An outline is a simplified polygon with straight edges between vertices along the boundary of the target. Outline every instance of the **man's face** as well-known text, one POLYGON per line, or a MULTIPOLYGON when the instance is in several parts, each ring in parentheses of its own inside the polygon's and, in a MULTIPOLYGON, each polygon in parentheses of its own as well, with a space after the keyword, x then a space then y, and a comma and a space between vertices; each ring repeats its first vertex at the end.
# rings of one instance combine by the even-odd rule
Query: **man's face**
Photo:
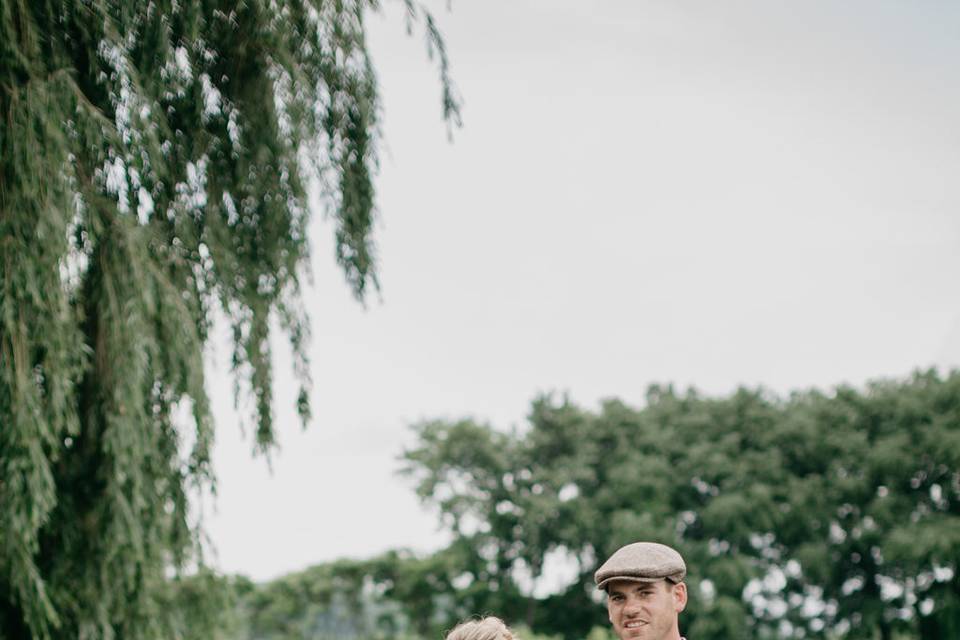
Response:
POLYGON ((608 598, 607 602, 608 614, 615 633, 622 640, 671 640, 679 637, 678 622, 678 613, 684 609, 687 600, 686 585, 682 583, 674 585, 665 581, 646 583, 623 580, 615 580, 607 584, 608 598))

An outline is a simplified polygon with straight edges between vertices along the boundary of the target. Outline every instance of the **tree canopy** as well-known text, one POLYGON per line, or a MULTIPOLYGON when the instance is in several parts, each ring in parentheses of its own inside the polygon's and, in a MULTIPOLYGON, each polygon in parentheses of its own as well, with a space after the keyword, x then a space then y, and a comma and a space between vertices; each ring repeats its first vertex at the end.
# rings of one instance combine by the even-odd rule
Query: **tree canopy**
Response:
POLYGON ((783 400, 761 390, 743 389, 724 399, 652 386, 645 407, 637 411, 616 400, 605 401, 597 414, 547 396, 533 403, 527 430, 507 434, 473 422, 429 422, 418 426, 419 444, 405 455, 420 496, 437 507, 469 560, 461 566, 470 575, 456 597, 470 599, 473 611, 501 611, 543 633, 582 639, 604 616, 591 597, 596 564, 623 544, 644 539, 675 545, 688 561, 692 599, 683 619, 687 636, 718 638, 954 638, 960 627, 960 376, 925 372, 905 382, 874 382, 862 391, 841 386, 834 393, 798 392, 783 400), (536 580, 552 554, 566 560, 577 576, 555 594, 537 597, 519 578, 518 568, 536 580))
POLYGON ((404 457, 419 496, 435 507, 452 536, 451 545, 427 556, 396 550, 365 560, 343 560, 307 569, 263 585, 221 579, 235 599, 233 637, 267 639, 317 637, 341 640, 436 639, 463 617, 493 613, 545 640, 612 640, 602 598, 592 582, 593 570, 620 545, 644 538, 677 546, 687 560, 690 602, 680 621, 686 637, 725 640, 804 638, 827 640, 954 640, 960 618, 960 373, 919 372, 907 380, 874 382, 861 389, 797 392, 783 398, 758 389, 742 389, 722 398, 660 386, 650 387, 642 409, 609 399, 593 412, 551 395, 534 401, 526 427, 508 433, 471 420, 426 422, 417 426, 417 441, 404 457))
MULTIPOLYGON (((233 329, 233 370, 239 391, 254 398, 257 443, 264 450, 273 443, 269 326, 277 320, 292 342, 301 389, 298 407, 304 421, 309 415, 308 328, 299 296, 307 261, 308 186, 315 180, 335 225, 337 260, 358 299, 377 286, 372 234, 379 106, 376 78, 365 40, 365 17, 381 7, 379 0, 246 0, 242 2, 179 0, 0 0, 0 480, 0 637, 154 638, 173 634, 163 595, 170 574, 199 562, 199 529, 190 514, 190 487, 209 486, 213 426, 204 385, 203 354, 215 310, 222 310, 233 329)), ((459 106, 449 79, 444 44, 428 11, 412 0, 403 0, 410 28, 419 23, 440 66, 443 117, 456 124, 459 106)))

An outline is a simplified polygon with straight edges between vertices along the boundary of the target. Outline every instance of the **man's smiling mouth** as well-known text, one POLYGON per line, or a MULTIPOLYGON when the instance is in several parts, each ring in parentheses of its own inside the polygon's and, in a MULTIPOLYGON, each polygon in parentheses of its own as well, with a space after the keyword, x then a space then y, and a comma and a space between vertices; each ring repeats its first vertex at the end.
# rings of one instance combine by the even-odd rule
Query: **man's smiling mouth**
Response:
POLYGON ((633 628, 638 628, 642 626, 647 624, 646 622, 642 621, 630 621, 625 624, 624 627, 628 629, 633 628))

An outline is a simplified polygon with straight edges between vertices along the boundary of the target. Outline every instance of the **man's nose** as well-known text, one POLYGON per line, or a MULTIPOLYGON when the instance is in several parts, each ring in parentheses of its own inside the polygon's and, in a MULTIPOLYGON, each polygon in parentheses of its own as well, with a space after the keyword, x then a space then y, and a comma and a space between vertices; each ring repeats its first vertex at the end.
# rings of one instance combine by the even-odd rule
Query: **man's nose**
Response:
POLYGON ((627 617, 633 617, 639 614, 639 604, 638 600, 628 599, 624 606, 624 615, 627 617))

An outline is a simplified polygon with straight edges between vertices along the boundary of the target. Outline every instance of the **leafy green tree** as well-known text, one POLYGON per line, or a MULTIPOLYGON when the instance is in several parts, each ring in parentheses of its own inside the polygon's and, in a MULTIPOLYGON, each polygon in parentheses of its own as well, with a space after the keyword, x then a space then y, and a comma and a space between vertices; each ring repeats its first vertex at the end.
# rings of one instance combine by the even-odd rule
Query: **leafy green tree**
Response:
MULTIPOLYGON (((214 431, 204 386, 202 356, 215 309, 221 309, 233 327, 233 368, 239 390, 253 397, 257 448, 266 450, 272 443, 269 325, 275 318, 292 341, 301 386, 299 412, 307 420, 310 382, 304 347, 308 334, 300 300, 300 282, 307 263, 307 184, 317 181, 335 224, 337 260, 358 299, 377 286, 371 227, 374 211, 373 173, 377 167, 378 89, 364 38, 364 17, 380 0, 246 0, 239 2, 180 0, 0 0, 0 539, 0 637, 169 638, 173 622, 162 600, 169 574, 198 563, 198 529, 188 519, 190 489, 210 486, 209 451, 214 431)), ((445 119, 456 124, 459 108, 447 75, 446 54, 432 17, 412 0, 403 0, 411 24, 422 20, 430 47, 439 59, 445 119)))
POLYGON ((450 596, 455 590, 451 583, 462 571, 455 552, 447 550, 424 557, 420 557, 398 549, 367 560, 338 560, 282 577, 263 585, 257 585, 236 596, 237 638, 289 639, 310 637, 343 640, 376 640, 439 637, 459 619, 470 615, 467 610, 457 607, 450 596))
POLYGON ((246 578, 221 576, 207 569, 189 575, 176 577, 166 583, 166 592, 158 595, 161 605, 171 613, 170 637, 182 640, 236 640, 248 636, 243 605, 246 598, 258 588, 246 578))
POLYGON ((591 599, 592 575, 597 563, 621 545, 639 539, 658 540, 679 547, 690 564, 691 603, 683 619, 688 636, 737 639, 790 637, 835 638, 953 638, 960 623, 958 568, 960 561, 960 372, 943 378, 926 371, 905 381, 871 383, 862 391, 841 387, 830 395, 810 390, 781 399, 763 391, 741 390, 726 398, 705 398, 692 391, 681 394, 668 387, 652 387, 641 411, 611 399, 595 414, 549 397, 534 402, 527 431, 505 434, 472 422, 420 424, 418 444, 405 455, 420 497, 438 507, 456 539, 473 553, 479 576, 516 600, 500 603, 504 611, 527 611, 521 619, 538 632, 580 639, 605 620, 602 608, 591 599), (518 587, 518 566, 540 575, 549 554, 560 550, 580 575, 562 592, 540 599, 518 587))

